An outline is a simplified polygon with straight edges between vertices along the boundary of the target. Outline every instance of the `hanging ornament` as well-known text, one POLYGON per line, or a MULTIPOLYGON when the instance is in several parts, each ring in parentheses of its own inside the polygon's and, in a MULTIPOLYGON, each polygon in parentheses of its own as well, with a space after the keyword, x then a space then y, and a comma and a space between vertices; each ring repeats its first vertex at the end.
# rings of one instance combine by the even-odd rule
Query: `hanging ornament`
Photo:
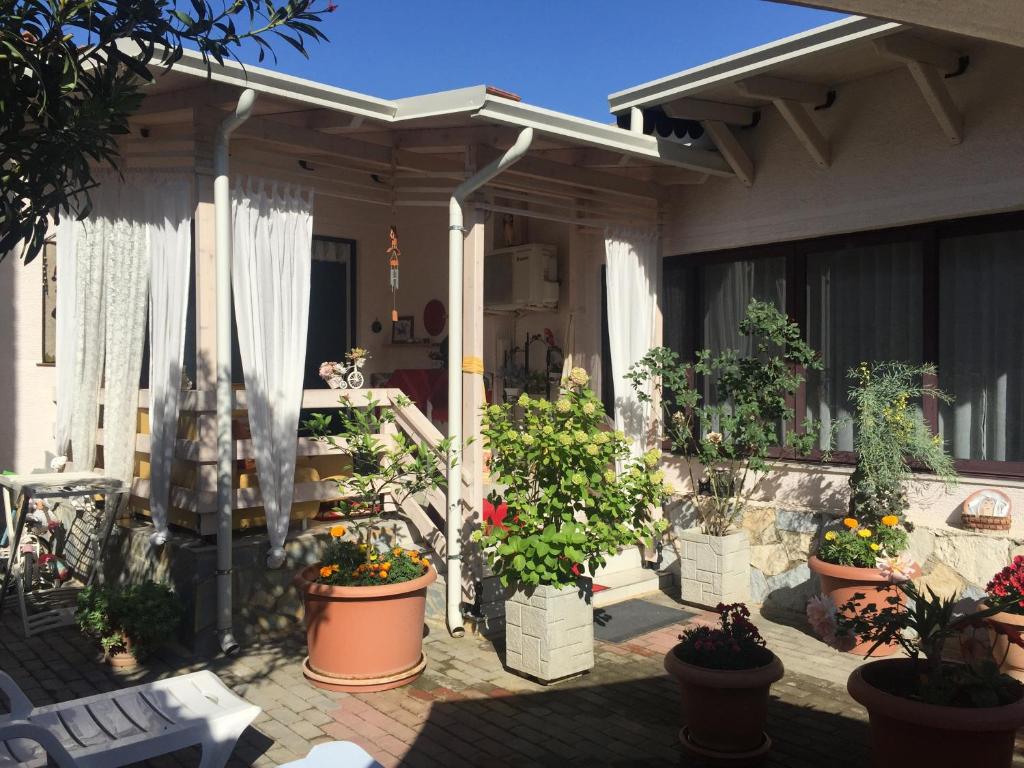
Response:
POLYGON ((397 322, 398 318, 397 303, 397 294, 399 287, 399 258, 401 254, 398 241, 397 228, 393 225, 389 227, 389 246, 386 252, 389 258, 388 262, 389 266, 389 282, 392 293, 393 302, 392 315, 392 322, 397 322))

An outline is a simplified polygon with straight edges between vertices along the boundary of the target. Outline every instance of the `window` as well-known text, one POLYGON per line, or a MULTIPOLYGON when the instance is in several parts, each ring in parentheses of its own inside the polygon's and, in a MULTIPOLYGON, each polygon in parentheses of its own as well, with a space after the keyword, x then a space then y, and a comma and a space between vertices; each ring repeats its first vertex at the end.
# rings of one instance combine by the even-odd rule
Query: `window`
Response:
MULTIPOLYGON (((894 360, 937 363, 939 386, 954 398, 953 404, 920 403, 927 422, 945 441, 962 472, 1024 477, 1024 320, 1018 286, 1024 284, 1024 212, 918 226, 666 259, 663 296, 664 343, 689 360, 697 349, 744 348, 737 326, 751 297, 774 302, 800 324, 809 343, 823 355, 823 371, 811 371, 792 405, 800 423, 807 416, 838 427, 835 460, 851 461, 854 436, 847 371, 863 361, 894 360)), ((701 385, 709 402, 715 402, 713 381, 701 385)))

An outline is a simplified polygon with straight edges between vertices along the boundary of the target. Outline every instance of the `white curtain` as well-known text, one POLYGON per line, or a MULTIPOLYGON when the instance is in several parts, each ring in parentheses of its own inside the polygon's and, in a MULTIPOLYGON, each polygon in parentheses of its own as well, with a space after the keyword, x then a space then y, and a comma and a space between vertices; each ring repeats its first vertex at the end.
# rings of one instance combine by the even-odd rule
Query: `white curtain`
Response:
POLYGON ((641 454, 645 445, 645 434, 650 420, 650 406, 639 402, 631 385, 624 377, 630 368, 653 346, 659 290, 659 256, 656 232, 619 229, 608 229, 605 238, 609 343, 613 383, 616 428, 621 430, 632 440, 634 456, 641 454))
POLYGON ((1024 230, 953 237, 940 241, 940 267, 939 386, 954 398, 952 404, 940 404, 940 431, 954 458, 995 461, 1024 461, 1024 345, 1024 326, 1020 312, 1020 287, 1024 281, 1024 230))
POLYGON ((275 569, 284 563, 293 491, 297 430, 301 401, 308 318, 312 235, 312 192, 267 181, 252 179, 236 185, 233 197, 233 288, 235 313, 259 483, 271 546, 266 565, 275 569))
POLYGON ((848 377, 848 371, 863 362, 896 360, 916 364, 922 362, 922 294, 923 266, 921 245, 916 242, 894 242, 807 255, 808 304, 807 342, 823 356, 823 371, 809 371, 807 382, 807 415, 822 422, 821 448, 826 447, 829 432, 835 424, 835 448, 842 451, 853 451, 854 432, 853 409, 847 396, 852 383, 848 377))
POLYGON ((146 216, 150 254, 150 371, 149 375, 151 448, 150 507, 155 530, 150 539, 159 546, 166 541, 171 472, 176 438, 182 382, 183 360, 191 262, 191 236, 190 225, 192 205, 191 181, 184 177, 163 179, 156 194, 148 194, 146 216))
POLYGON ((73 407, 75 396, 76 352, 78 328, 76 315, 77 283, 76 275, 78 234, 82 227, 72 214, 62 214, 59 222, 56 243, 56 340, 55 347, 56 369, 56 394, 57 410, 54 435, 56 456, 66 456, 71 440, 73 407))

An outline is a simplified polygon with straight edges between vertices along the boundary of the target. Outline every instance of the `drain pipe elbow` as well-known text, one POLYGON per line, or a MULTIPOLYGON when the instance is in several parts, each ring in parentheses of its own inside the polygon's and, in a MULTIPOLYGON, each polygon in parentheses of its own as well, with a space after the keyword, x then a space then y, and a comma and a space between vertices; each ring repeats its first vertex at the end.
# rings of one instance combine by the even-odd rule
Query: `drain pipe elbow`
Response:
POLYGON ((257 95, 251 88, 241 93, 234 112, 221 123, 216 132, 214 152, 214 198, 216 293, 216 429, 218 450, 217 475, 217 629, 221 651, 230 657, 239 651, 239 647, 233 635, 232 570, 233 445, 231 429, 232 393, 231 346, 231 205, 228 149, 231 134, 250 116, 257 95))
MULTIPOLYGON (((464 203, 470 195, 523 157, 531 146, 534 136, 534 129, 528 126, 520 132, 515 142, 505 153, 456 187, 449 201, 449 288, 448 437, 453 448, 460 451, 463 441, 461 418, 463 409, 462 384, 463 339, 462 334, 463 317, 464 203)), ((461 609, 462 581, 461 537, 462 533, 462 470, 460 465, 448 467, 447 480, 446 541, 447 547, 446 596, 446 621, 449 632, 454 637, 464 636, 463 618, 461 609)))

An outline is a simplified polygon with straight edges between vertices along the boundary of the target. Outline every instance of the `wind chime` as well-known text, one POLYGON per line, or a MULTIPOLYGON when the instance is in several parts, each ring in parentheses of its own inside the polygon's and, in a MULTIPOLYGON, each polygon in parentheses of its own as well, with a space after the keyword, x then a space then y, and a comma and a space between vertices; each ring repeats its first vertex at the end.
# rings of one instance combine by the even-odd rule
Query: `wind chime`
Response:
POLYGON ((397 298, 397 294, 399 287, 399 258, 401 254, 398 240, 397 229, 393 224, 389 228, 389 246, 386 252, 388 256, 389 274, 389 282, 392 293, 392 312, 391 316, 392 322, 398 322, 397 298))

